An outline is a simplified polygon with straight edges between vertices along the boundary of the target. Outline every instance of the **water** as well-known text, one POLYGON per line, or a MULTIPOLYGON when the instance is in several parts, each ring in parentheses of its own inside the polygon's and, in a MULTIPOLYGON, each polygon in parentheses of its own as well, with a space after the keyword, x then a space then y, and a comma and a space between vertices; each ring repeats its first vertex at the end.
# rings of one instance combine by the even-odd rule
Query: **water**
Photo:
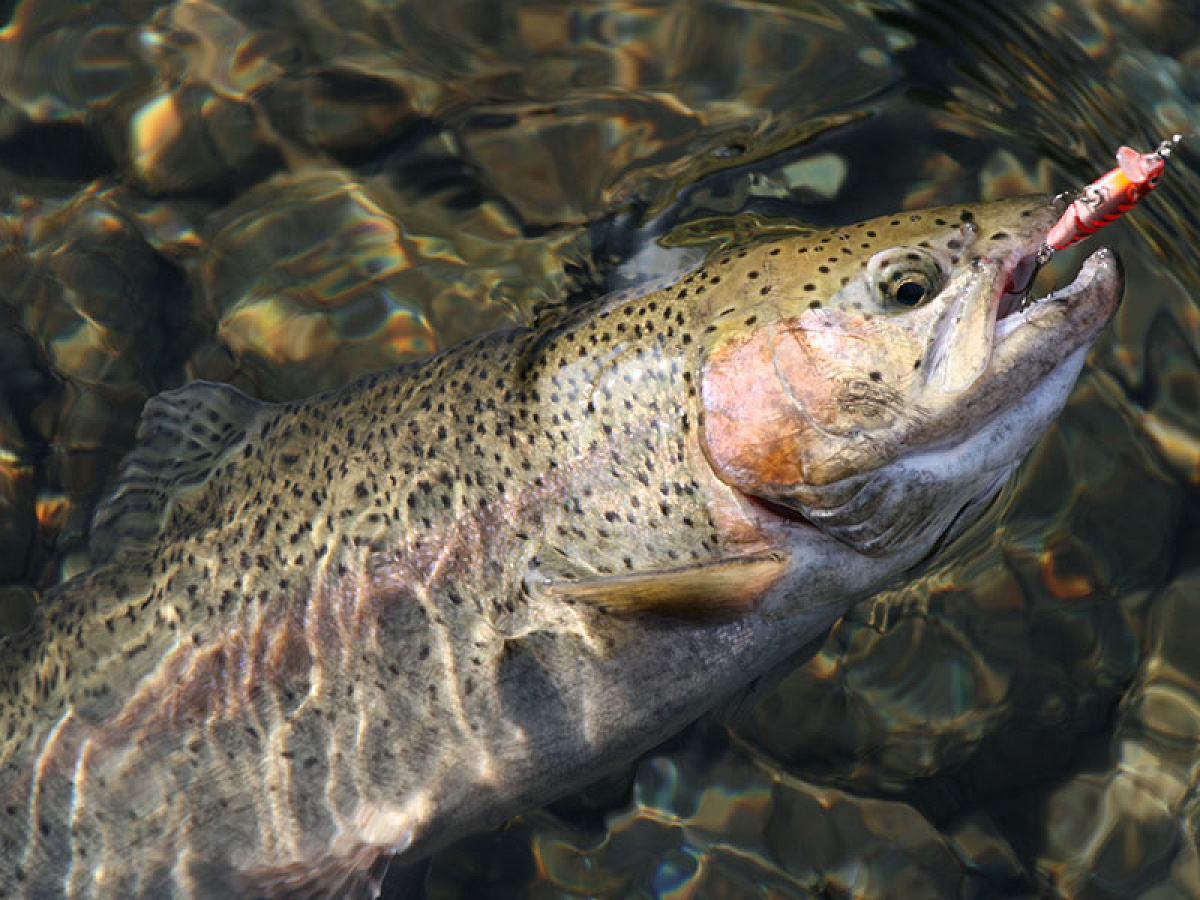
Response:
MULTIPOLYGON (((1200 7, 1192 2, 986 2, 402 3, 300 0, 283 8, 236 0, 21 2, 0 36, 0 170, 0 620, 17 627, 40 589, 83 567, 89 511, 131 440, 142 402, 157 391, 197 378, 225 380, 267 399, 302 396, 505 324, 529 321, 540 307, 675 270, 715 241, 796 220, 832 224, 906 207, 1076 187, 1108 168, 1120 143, 1147 150, 1164 136, 1200 125, 1200 7)), ((1122 252, 1130 280, 1126 304, 1094 354, 1072 402, 993 513, 965 538, 951 562, 854 610, 812 660, 732 728, 709 720, 590 791, 443 851, 421 875, 431 896, 795 897, 1200 897, 1200 625, 1200 292, 1197 139, 1182 144, 1155 196, 1103 238, 1122 252)))

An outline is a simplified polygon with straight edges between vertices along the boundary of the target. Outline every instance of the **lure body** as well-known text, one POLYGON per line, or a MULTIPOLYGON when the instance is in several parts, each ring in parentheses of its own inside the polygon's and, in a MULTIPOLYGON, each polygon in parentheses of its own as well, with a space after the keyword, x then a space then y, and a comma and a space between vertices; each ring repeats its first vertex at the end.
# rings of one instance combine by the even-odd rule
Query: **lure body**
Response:
POLYGON ((1141 154, 1127 146, 1122 146, 1117 153, 1118 166, 1088 185, 1068 207, 1047 235, 1042 252, 1044 258, 1083 240, 1104 226, 1114 221, 1138 203, 1157 183, 1165 168, 1166 159, 1182 136, 1176 135, 1172 140, 1164 141, 1152 152, 1141 154))

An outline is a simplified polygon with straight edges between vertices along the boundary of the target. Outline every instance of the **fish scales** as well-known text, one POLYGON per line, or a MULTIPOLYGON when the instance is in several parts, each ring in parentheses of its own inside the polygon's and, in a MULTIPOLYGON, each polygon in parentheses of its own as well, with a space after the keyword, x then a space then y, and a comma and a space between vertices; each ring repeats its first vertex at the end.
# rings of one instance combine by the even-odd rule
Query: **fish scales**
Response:
POLYGON ((1046 199, 881 218, 847 228, 779 238, 720 254, 665 288, 598 299, 539 327, 481 336, 431 358, 308 400, 266 405, 219 385, 191 385, 152 400, 116 491, 97 513, 94 556, 110 560, 48 593, 29 631, 9 639, 0 660, 0 897, 374 896, 389 854, 414 861, 453 839, 579 787, 665 738, 817 637, 853 601, 907 570, 961 529, 994 492, 1058 409, 1120 290, 1114 261, 1101 253, 1073 297, 1004 313, 1020 265, 1034 257, 1056 213, 1046 199), (951 438, 975 455, 969 463, 925 456, 951 438))

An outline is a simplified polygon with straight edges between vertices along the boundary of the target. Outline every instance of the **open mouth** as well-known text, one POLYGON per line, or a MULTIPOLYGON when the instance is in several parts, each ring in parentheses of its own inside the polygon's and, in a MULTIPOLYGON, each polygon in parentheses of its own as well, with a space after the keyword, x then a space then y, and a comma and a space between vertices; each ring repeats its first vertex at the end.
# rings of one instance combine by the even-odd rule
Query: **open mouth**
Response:
POLYGON ((1094 252, 1079 264, 1079 254, 1061 254, 1047 264, 1040 263, 1036 250, 1021 257, 1010 273, 1007 285, 998 303, 995 339, 999 341, 1036 316, 1040 309, 1052 303, 1067 303, 1090 288, 1100 273, 1103 260, 1109 252, 1102 249, 1094 252), (1054 284, 1061 284, 1075 266, 1077 271, 1073 279, 1064 286, 1055 289, 1054 284))

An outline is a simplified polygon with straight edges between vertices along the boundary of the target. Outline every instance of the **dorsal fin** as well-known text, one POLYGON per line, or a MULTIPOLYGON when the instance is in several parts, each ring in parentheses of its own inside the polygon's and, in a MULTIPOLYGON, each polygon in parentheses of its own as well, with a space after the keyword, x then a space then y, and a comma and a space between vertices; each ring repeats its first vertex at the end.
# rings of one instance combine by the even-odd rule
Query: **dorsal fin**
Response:
POLYGON ((247 424, 266 405, 225 384, 200 381, 152 397, 144 407, 137 433, 137 444, 123 461, 115 489, 99 504, 93 519, 90 549, 93 560, 104 560, 148 546, 159 536, 175 500, 206 483, 216 463, 245 437, 247 424))

